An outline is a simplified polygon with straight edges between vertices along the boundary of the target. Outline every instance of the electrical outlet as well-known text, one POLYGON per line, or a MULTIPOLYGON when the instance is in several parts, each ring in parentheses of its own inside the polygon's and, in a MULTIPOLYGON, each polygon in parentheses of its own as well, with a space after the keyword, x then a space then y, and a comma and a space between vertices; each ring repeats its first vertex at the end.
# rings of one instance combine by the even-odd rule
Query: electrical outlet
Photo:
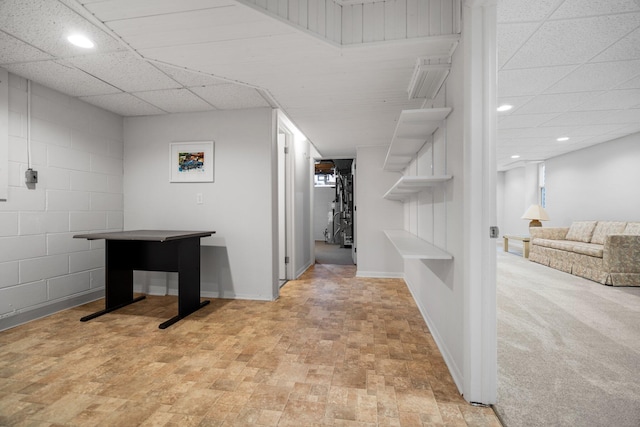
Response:
POLYGON ((25 173, 25 180, 27 184, 36 184, 38 181, 38 172, 33 170, 34 169, 29 168, 25 173))
POLYGON ((197 193, 196 196, 196 204, 203 204, 203 194, 201 193, 197 193))

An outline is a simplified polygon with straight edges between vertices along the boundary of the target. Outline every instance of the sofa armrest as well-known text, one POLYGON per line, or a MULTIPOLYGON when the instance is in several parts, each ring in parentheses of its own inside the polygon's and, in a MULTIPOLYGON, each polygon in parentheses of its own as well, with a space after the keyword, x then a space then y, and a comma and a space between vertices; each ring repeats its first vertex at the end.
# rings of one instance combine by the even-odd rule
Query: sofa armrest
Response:
POLYGON ((640 235, 607 235, 605 238, 603 257, 604 266, 609 272, 628 273, 640 273, 640 235))
POLYGON ((569 227, 531 227, 529 228, 531 240, 538 238, 544 239, 559 240, 564 240, 568 232, 569 227))

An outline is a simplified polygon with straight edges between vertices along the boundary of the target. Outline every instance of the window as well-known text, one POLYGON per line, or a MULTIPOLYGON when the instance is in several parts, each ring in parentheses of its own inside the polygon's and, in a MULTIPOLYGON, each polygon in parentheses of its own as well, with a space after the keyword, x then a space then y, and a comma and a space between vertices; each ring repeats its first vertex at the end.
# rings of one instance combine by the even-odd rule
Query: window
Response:
POLYGON ((545 175, 545 165, 544 163, 540 163, 538 167, 539 194, 540 201, 540 205, 544 208, 546 208, 546 198, 545 175))

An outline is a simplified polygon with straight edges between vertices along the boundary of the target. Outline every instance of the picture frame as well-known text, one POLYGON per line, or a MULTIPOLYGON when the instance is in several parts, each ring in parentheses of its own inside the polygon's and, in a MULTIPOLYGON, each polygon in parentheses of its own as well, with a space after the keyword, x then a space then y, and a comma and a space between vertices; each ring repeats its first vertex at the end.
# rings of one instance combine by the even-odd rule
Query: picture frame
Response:
POLYGON ((174 183, 195 182, 214 182, 214 167, 215 163, 214 152, 214 141, 194 141, 192 142, 174 142, 170 143, 169 163, 170 171, 170 182, 174 183))

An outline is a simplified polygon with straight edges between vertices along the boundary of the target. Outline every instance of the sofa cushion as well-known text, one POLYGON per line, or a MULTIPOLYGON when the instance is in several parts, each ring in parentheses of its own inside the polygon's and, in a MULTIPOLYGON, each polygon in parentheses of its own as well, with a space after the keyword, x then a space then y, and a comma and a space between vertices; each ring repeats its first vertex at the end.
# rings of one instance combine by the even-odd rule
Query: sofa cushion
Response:
POLYGON ((626 226, 623 233, 621 234, 630 235, 640 235, 640 222, 628 222, 626 226))
POLYGON ((626 226, 626 222, 603 221, 599 221, 596 226, 593 232, 591 239, 591 243, 604 244, 606 236, 612 234, 620 234, 624 231, 626 226))
POLYGON ((548 247, 568 252, 573 252, 573 249, 576 243, 575 241, 559 240, 551 240, 549 245, 548 247))
POLYGON ((594 229, 596 225, 597 221, 576 221, 572 223, 572 224, 566 236, 566 240, 576 241, 588 243, 590 242, 594 229))
POLYGON ((574 242, 573 247, 573 252, 599 258, 603 258, 603 250, 604 246, 600 244, 578 242, 574 242))
POLYGON ((556 241, 557 240, 552 239, 548 239, 536 238, 532 240, 531 244, 550 248, 552 247, 552 243, 556 241))

